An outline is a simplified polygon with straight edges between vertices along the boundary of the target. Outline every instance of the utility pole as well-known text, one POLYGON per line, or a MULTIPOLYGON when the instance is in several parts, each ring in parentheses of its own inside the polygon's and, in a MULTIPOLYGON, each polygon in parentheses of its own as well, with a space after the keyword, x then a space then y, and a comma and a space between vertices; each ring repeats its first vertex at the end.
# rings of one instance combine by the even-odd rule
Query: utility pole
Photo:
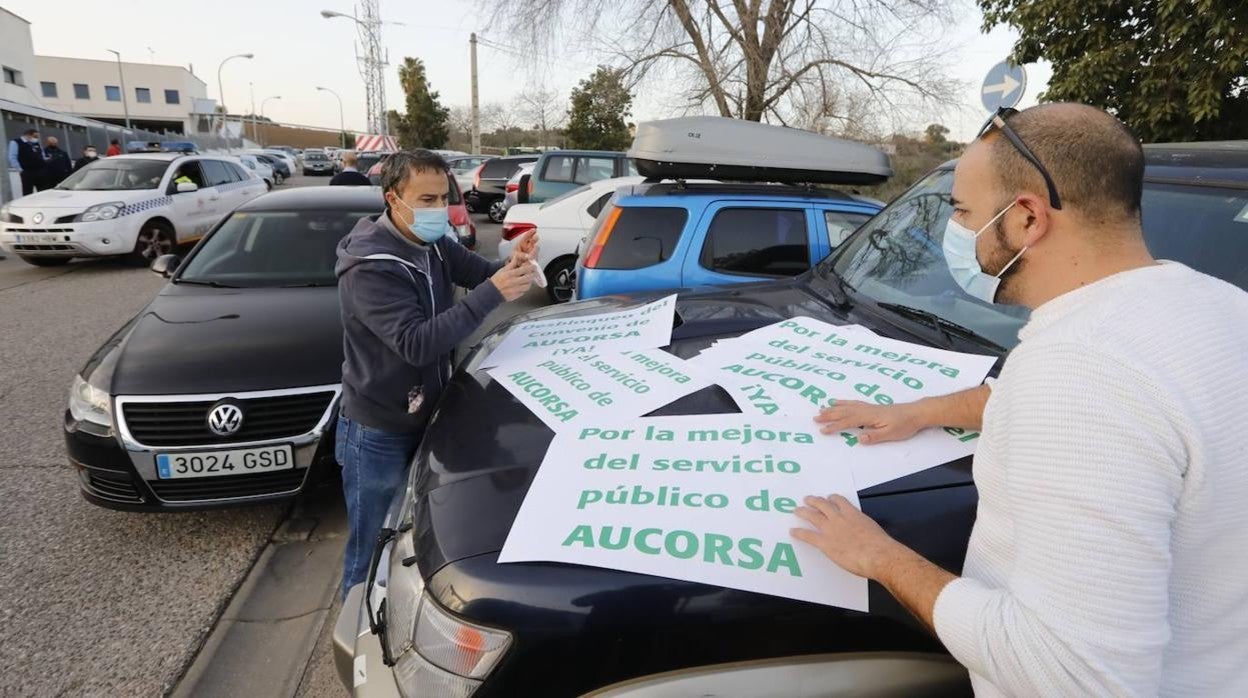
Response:
POLYGON ((477 59, 477 37, 475 32, 470 34, 470 59, 471 81, 471 152, 478 155, 481 151, 478 82, 477 59))
POLYGON ((123 105, 123 109, 125 116, 125 122, 127 130, 131 128, 131 122, 128 110, 128 100, 124 80, 124 75, 119 51, 107 49, 107 51, 115 54, 117 60, 120 88, 123 105))
POLYGON ((254 82, 249 82, 249 91, 251 107, 250 110, 251 117, 253 142, 258 144, 257 131, 256 113, 254 95, 254 82))

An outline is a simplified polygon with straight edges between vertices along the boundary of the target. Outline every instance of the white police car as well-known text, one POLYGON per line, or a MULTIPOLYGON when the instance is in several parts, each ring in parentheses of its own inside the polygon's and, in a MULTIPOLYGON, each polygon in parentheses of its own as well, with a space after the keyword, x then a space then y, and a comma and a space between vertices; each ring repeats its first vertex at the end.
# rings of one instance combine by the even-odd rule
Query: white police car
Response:
POLYGON ((0 246, 36 266, 58 266, 76 257, 127 256, 137 262, 148 262, 178 246, 198 239, 231 210, 267 191, 266 182, 230 158, 162 153, 148 153, 103 158, 72 174, 55 188, 18 199, 0 209, 0 246))

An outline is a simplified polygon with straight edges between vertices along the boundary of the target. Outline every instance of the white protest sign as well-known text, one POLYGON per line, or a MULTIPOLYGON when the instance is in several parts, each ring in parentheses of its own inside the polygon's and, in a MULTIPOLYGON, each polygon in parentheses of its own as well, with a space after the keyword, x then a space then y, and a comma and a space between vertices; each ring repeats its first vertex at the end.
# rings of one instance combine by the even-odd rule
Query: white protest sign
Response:
POLYGON ((579 354, 565 358, 535 358, 490 369, 486 372, 556 432, 593 420, 641 416, 711 384, 702 371, 661 349, 649 349, 597 354, 579 354))
POLYGON ((510 329, 505 337, 480 365, 485 368, 536 358, 565 358, 576 355, 661 347, 670 344, 677 295, 671 295, 657 301, 625 310, 589 315, 562 317, 523 323, 510 329))
MULTIPOLYGON (((746 414, 813 419, 819 410, 839 400, 859 400, 883 405, 915 401, 923 397, 943 395, 980 385, 995 361, 995 357, 953 352, 872 335, 858 328, 841 328, 809 318, 794 318, 755 331, 735 340, 723 341, 691 360, 725 388, 746 414)), ((929 429, 903 442, 870 446, 869 450, 893 456, 883 463, 873 458, 871 467, 855 465, 855 482, 863 489, 972 454, 979 434, 956 428, 929 429)), ((836 436, 850 447, 857 446, 858 429, 844 431, 836 436)))
POLYGON ((722 414, 589 422, 556 435, 518 513, 500 555, 499 562, 552 561, 618 569, 733 588, 866 611, 868 604, 867 582, 835 565, 817 550, 790 537, 790 529, 805 524, 792 513, 806 495, 840 493, 856 505, 858 500, 848 461, 876 458, 868 449, 852 449, 842 441, 820 438, 813 426, 754 416, 722 414))

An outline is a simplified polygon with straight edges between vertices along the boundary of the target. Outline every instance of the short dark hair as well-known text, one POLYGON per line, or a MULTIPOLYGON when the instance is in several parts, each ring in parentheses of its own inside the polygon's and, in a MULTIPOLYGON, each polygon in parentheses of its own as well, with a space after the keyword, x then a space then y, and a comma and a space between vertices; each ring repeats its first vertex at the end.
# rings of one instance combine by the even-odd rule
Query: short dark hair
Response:
MULTIPOLYGON (((1142 193, 1144 158, 1142 147, 1135 135, 1117 118, 1098 108, 1074 103, 1052 103, 1032 107, 1008 118, 1008 124, 1047 169, 1052 177, 1064 208, 1075 209, 1094 220, 1139 219, 1142 193)), ((992 159, 1001 185, 1009 194, 1024 189, 1043 194, 1047 191, 1042 177, 1008 140, 993 128, 985 137, 991 147, 992 159)))
POLYGON ((445 173, 449 171, 449 166, 441 156, 428 150, 422 149, 417 149, 406 151, 399 151, 392 154, 384 160, 381 173, 381 185, 383 193, 393 191, 397 192, 408 180, 413 172, 436 172, 445 173))
POLYGON ((39 133, 38 129, 34 128, 30 128, 23 132, 23 135, 28 136, 39 133))

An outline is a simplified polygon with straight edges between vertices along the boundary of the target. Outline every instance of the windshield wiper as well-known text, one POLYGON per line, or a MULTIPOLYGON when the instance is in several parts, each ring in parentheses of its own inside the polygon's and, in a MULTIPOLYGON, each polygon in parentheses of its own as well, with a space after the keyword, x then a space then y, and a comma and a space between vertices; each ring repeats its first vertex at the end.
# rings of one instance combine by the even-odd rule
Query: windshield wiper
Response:
POLYGON ((326 287, 336 286, 336 283, 308 282, 298 283, 281 285, 280 288, 303 288, 326 287))
POLYGON ((215 288, 243 288, 238 286, 230 285, 215 281, 179 278, 174 280, 173 283, 178 284, 182 284, 204 286, 215 288))
POLYGON ((955 336, 972 341, 999 352, 1005 352, 1005 348, 981 335, 973 330, 954 322, 946 319, 930 311, 895 303, 879 302, 877 306, 908 318, 923 321, 938 331, 951 343, 955 336))

